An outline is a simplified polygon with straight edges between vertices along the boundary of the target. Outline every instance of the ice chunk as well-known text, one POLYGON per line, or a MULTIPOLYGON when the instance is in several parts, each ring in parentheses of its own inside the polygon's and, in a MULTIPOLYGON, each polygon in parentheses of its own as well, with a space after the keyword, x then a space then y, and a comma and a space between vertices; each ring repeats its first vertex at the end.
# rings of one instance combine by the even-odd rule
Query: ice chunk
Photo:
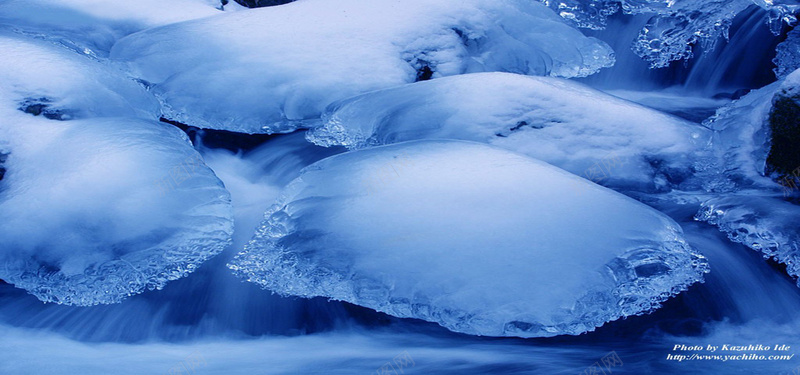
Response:
POLYGON ((776 76, 780 79, 784 78, 794 71, 800 68, 800 29, 796 28, 787 33, 786 39, 777 46, 776 51, 776 56, 773 60, 776 66, 774 70, 776 76))
POLYGON ((730 186, 741 188, 753 187, 763 189, 780 190, 781 186, 777 183, 792 178, 793 171, 800 175, 800 162, 793 139, 799 137, 796 117, 800 107, 797 102, 800 97, 800 69, 782 80, 757 90, 752 91, 738 100, 718 110, 715 116, 706 121, 706 126, 714 130, 713 147, 720 160, 724 177, 734 184, 730 186), (774 130, 780 130, 780 137, 775 136, 774 130), (775 182, 769 178, 774 173, 775 182))
POLYGON ((333 101, 370 91, 422 80, 477 71, 506 71, 535 75, 549 75, 566 77, 585 76, 613 63, 613 52, 605 43, 584 36, 543 5, 528 0, 343 0, 339 1, 307 0, 289 4, 234 13, 152 29, 124 38, 112 49, 111 58, 129 62, 135 75, 155 85, 153 89, 162 100, 165 116, 173 120, 200 127, 252 133, 290 132, 308 121, 317 121, 322 110, 333 101))
POLYGON ((559 0, 537 0, 547 5, 571 23, 579 27, 601 29, 605 27, 607 18, 621 9, 625 14, 646 14, 652 17, 641 30, 632 47, 633 51, 646 60, 650 62, 652 67, 667 67, 673 61, 692 58, 694 45, 701 44, 706 50, 712 49, 721 36, 727 38, 729 29, 735 16, 749 8, 756 5, 768 11, 767 22, 772 32, 777 36, 780 32, 783 24, 793 24, 796 20, 794 15, 800 8, 800 3, 794 0, 559 0))
POLYGON ((115 41, 124 36, 149 28, 177 22, 220 14, 219 0, 138 0, 111 2, 103 0, 2 0, 0 4, 0 25, 5 24, 20 32, 56 42, 86 54, 100 56, 106 55, 115 41))
POLYGON ((700 44, 707 50, 713 49, 720 36, 726 36, 733 20, 736 15, 754 4, 749 0, 660 0, 650 5, 647 0, 636 0, 637 6, 635 13, 646 13, 653 12, 657 13, 642 29, 632 47, 634 52, 651 63, 651 67, 658 68, 667 67, 673 61, 692 58, 694 46, 700 44))
POLYGON ((724 169, 729 178, 740 183, 746 184, 750 181, 760 181, 764 171, 764 164, 769 148, 768 135, 764 126, 771 106, 772 99, 779 85, 776 83, 751 92, 733 103, 719 109, 715 115, 706 121, 707 125, 715 131, 714 142, 714 149, 720 153, 720 159, 724 161, 724 169))
POLYGON ((5 175, 0 184, 0 279, 26 290, 43 301, 83 306, 118 302, 128 296, 150 289, 156 289, 195 270, 203 261, 223 250, 232 236, 232 215, 229 195, 222 184, 194 150, 183 133, 175 127, 144 120, 115 118, 91 119, 57 122, 12 111, 1 112, 0 137, 6 144, 5 175))
POLYGON ((533 77, 504 73, 480 73, 448 77, 365 94, 333 104, 324 112, 322 125, 308 133, 309 140, 320 145, 344 145, 353 149, 402 141, 429 138, 448 138, 483 142, 519 152, 547 162, 594 181, 611 186, 666 188, 678 185, 690 176, 694 157, 701 152, 711 135, 706 129, 682 120, 603 93, 571 81, 549 77, 533 77))
POLYGON ((159 115, 159 102, 143 87, 131 79, 125 77, 124 73, 95 60, 49 43, 12 34, 0 32, 0 48, 3 52, 3 56, 0 60, 0 85, 3 91, 0 96, 4 103, 0 103, 4 107, 13 107, 29 114, 40 115, 51 119, 66 120, 84 117, 107 116, 121 116, 142 117, 154 119, 159 115))
POLYGON ((578 27, 597 30, 605 28, 608 16, 615 14, 620 10, 620 5, 619 0, 561 0, 557 1, 547 0, 537 0, 546 5, 570 23, 578 27))
POLYGON ((740 243, 756 251, 761 252, 764 258, 771 258, 786 265, 788 273, 796 278, 800 277, 800 229, 797 225, 800 221, 800 206, 785 201, 776 197, 747 194, 712 198, 703 203, 695 218, 700 221, 704 221, 716 226, 727 235, 732 241, 740 243))
POLYGON ((723 189, 715 189, 728 195, 708 199, 696 215, 697 220, 708 222, 716 226, 733 241, 741 243, 763 254, 765 258, 770 258, 787 265, 787 272, 794 277, 800 276, 800 264, 797 259, 800 248, 800 235, 796 225, 800 217, 800 206, 790 203, 785 199, 797 196, 800 177, 800 162, 797 157, 796 142, 791 141, 792 137, 798 137, 797 114, 800 110, 797 103, 800 93, 800 71, 795 71, 782 80, 760 89, 751 92, 737 101, 721 109, 706 124, 715 130, 714 147, 721 161, 721 178, 717 180, 727 182, 723 189))
POLYGON ((288 186, 276 204, 269 209, 253 241, 228 265, 238 274, 276 293, 307 297, 324 296, 357 304, 400 317, 412 317, 435 322, 454 331, 478 335, 534 337, 585 333, 611 320, 652 311, 663 301, 701 279, 707 263, 683 241, 681 228, 666 216, 642 204, 539 161, 511 152, 473 142, 439 140, 406 142, 340 154, 312 164, 288 186))

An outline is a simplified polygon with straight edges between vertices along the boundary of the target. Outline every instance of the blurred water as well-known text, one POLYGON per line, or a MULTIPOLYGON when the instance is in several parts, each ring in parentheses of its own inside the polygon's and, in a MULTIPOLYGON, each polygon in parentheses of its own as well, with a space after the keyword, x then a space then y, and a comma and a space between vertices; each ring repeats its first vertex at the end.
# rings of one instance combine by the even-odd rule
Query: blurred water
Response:
POLYGON ((750 90, 767 85, 777 80, 773 72, 776 46, 786 38, 789 28, 785 26, 782 33, 776 37, 770 30, 768 25, 769 13, 758 7, 752 6, 734 18, 727 40, 721 36, 712 50, 704 50, 699 44, 693 47, 694 58, 675 62, 666 68, 653 69, 631 50, 631 45, 644 25, 648 22, 650 16, 645 14, 633 16, 617 14, 611 17, 607 29, 584 32, 608 43, 616 52, 616 63, 612 68, 604 69, 599 73, 579 80, 588 85, 625 99, 699 123, 713 115, 716 109, 745 94, 750 90))
POLYGON ((787 29, 778 37, 771 33, 767 24, 769 13, 753 5, 734 19, 727 39, 720 37, 713 50, 708 51, 699 46, 694 46, 694 59, 674 62, 667 68, 657 69, 650 69, 649 64, 637 56, 630 48, 639 32, 649 19, 648 15, 629 16, 625 15, 616 15, 611 18, 608 26, 605 30, 584 32, 607 42, 616 52, 616 63, 612 68, 604 69, 599 73, 579 80, 590 85, 605 90, 674 91, 699 97, 727 96, 740 95, 742 91, 761 87, 775 81, 773 61, 776 45, 786 37, 787 29))
POLYGON ((296 176, 300 168, 314 161, 342 150, 318 148, 306 142, 300 133, 277 137, 252 151, 237 154, 223 149, 204 149, 204 156, 231 190, 236 210, 237 230, 234 246, 189 277, 169 284, 164 290, 148 292, 117 305, 86 308, 46 305, 7 284, 0 286, 0 374, 166 374, 183 365, 184 373, 221 374, 374 373, 400 355, 412 358, 414 364, 404 368, 404 373, 435 374, 580 374, 613 351, 623 363, 611 369, 613 373, 634 374, 654 373, 719 374, 789 373, 798 361, 679 362, 666 360, 674 345, 785 344, 800 348, 800 337, 790 334, 800 328, 800 291, 790 278, 750 249, 731 243, 713 227, 692 220, 697 204, 651 203, 680 222, 690 243, 708 257, 712 270, 705 283, 694 286, 652 314, 610 323, 595 332, 579 336, 529 340, 473 337, 451 333, 435 325, 421 321, 397 319, 344 303, 279 297, 233 278, 223 264, 248 240, 264 209, 275 197, 280 187, 296 176))
MULTIPOLYGON (((712 226, 692 221, 698 204, 650 203, 671 216, 683 226, 689 243, 708 257, 712 270, 704 284, 695 285, 652 314, 613 322, 582 336, 524 340, 473 337, 451 333, 435 325, 419 321, 398 319, 345 303, 278 297, 233 277, 224 265, 248 241, 263 213, 285 184, 297 176, 302 167, 344 150, 319 148, 305 141, 302 132, 270 138, 263 145, 242 153, 199 146, 205 159, 232 192, 236 215, 235 245, 186 278, 168 284, 163 290, 147 292, 116 305, 87 308, 47 305, 7 284, 0 284, 0 374, 328 374, 379 373, 388 362, 400 374, 583 374, 613 350, 622 362, 605 372, 618 374, 788 374, 800 364, 800 356, 790 361, 667 361, 675 345, 792 345, 789 355, 800 351, 800 291, 779 266, 763 260, 758 253, 730 241, 712 226), (405 358, 402 367, 395 360, 405 358)), ((686 64, 677 63, 668 69, 653 71, 627 48, 646 17, 616 17, 606 31, 590 32, 610 43, 617 52, 617 66, 582 81, 626 98, 697 121, 735 96, 738 90, 756 88, 771 81, 771 53, 779 39, 771 35, 764 24, 765 12, 754 9, 737 18, 730 41, 686 64)))

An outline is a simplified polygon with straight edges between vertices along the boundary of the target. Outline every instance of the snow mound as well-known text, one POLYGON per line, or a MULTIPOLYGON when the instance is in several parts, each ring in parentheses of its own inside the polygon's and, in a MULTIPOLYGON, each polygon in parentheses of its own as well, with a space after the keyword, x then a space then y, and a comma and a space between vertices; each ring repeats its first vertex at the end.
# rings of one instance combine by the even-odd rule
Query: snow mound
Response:
POLYGON ((526 154, 607 186, 620 186, 650 189, 669 188, 679 185, 691 175, 694 159, 701 154, 711 135, 707 129, 669 115, 608 95, 575 82, 551 77, 533 77, 504 73, 479 73, 437 79, 365 94, 334 103, 324 112, 322 125, 308 132, 308 140, 324 146, 341 145, 353 149, 417 139, 444 138, 477 141, 526 154))
POLYGON ((451 330, 475 335, 537 337, 584 333, 614 319, 653 311, 661 302, 701 280, 708 264, 683 241, 681 228, 668 217, 640 203, 534 159, 478 143, 440 140, 408 142, 339 154, 308 166, 267 212, 263 224, 243 251, 228 266, 246 279, 279 294, 309 297, 322 296, 357 304, 400 317, 411 317, 435 322, 451 330))
POLYGON ((146 89, 133 80, 125 77, 124 73, 98 61, 45 41, 40 41, 8 33, 0 33, 0 48, 3 52, 3 57, 0 61, 0 85, 3 91, 0 95, 4 107, 17 109, 30 114, 58 120, 67 120, 79 118, 112 116, 158 118, 159 110, 159 103, 146 89))
POLYGON ((125 36, 145 29, 183 21, 221 14, 218 0, 138 0, 109 2, 104 0, 2 0, 0 4, 0 25, 4 24, 19 32, 61 44, 80 52, 95 56, 105 56, 117 40, 125 36))
POLYGON ((161 99, 165 116, 173 120, 200 127, 251 133, 271 133, 288 132, 317 120, 322 110, 333 101, 370 91, 426 79, 480 71, 503 71, 534 75, 570 77, 586 76, 613 64, 613 52, 604 42, 584 36, 543 5, 527 0, 345 0, 338 1, 306 0, 279 6, 244 11, 152 29, 124 38, 111 51, 111 58, 128 63, 134 75, 153 84, 153 90, 161 99))
POLYGON ((169 281, 185 276, 229 244, 232 233, 232 215, 229 194, 211 170, 207 167, 179 129, 145 120, 114 118, 92 119, 58 122, 31 116, 13 110, 4 112, 0 130, 5 172, 0 184, 0 278, 31 293, 42 301, 81 306, 115 303, 147 289, 160 289, 169 281))

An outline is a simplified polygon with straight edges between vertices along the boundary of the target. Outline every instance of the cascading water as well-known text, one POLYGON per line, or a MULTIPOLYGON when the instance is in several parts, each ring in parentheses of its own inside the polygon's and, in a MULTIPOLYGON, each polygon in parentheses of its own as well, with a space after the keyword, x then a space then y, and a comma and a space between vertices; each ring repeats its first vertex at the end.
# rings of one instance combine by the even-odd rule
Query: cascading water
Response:
MULTIPOLYGON (((647 374, 782 374, 795 372, 800 360, 746 360, 688 359, 693 353, 738 355, 743 352, 710 353, 708 346, 761 344, 769 347, 762 355, 793 355, 800 345, 800 289, 781 263, 763 258, 749 243, 736 243, 717 227, 694 218, 704 201, 722 193, 703 191, 676 192, 657 194, 618 189, 671 217, 683 229, 687 243, 706 257, 711 270, 702 283, 694 284, 647 315, 623 317, 582 335, 532 339, 479 337, 452 332, 436 324, 414 319, 402 319, 344 302, 279 296, 235 276, 227 266, 246 245, 264 218, 264 213, 302 169, 323 159, 349 151, 343 147, 320 147, 307 141, 305 128, 259 139, 260 145, 240 142, 248 135, 221 132, 192 132, 195 148, 231 194, 235 225, 232 244, 189 276, 168 283, 163 289, 146 291, 117 304, 86 307, 46 304, 11 284, 0 282, 0 374, 178 374, 412 373, 461 374, 647 374), (791 346, 791 350, 774 349, 782 345, 791 346)), ((602 91, 687 119, 688 125, 707 130, 700 123, 749 90, 757 89, 776 81, 772 72, 776 46, 787 35, 774 36, 767 26, 770 13, 754 5, 733 19, 728 40, 721 38, 712 51, 695 45, 693 60, 672 62, 668 68, 653 69, 629 48, 651 15, 611 15, 605 30, 582 30, 584 34, 605 41, 615 51, 616 65, 577 81, 602 91)), ((285 102, 297 104, 296 112, 311 111, 320 94, 313 89, 304 102, 297 90, 285 102)), ((460 29, 455 36, 470 48, 483 48, 460 29)), ((434 60, 442 57, 425 51, 419 55, 434 60)), ((531 124, 522 120, 509 134, 531 124)), ((654 170, 664 160, 650 160, 654 170)), ((163 117, 163 122, 186 126, 163 117)), ((314 121, 304 121, 301 126, 314 126, 314 121)), ((716 137, 707 147, 718 147, 716 137)))
MULTIPOLYGON (((686 363, 663 360, 675 345, 717 345, 747 342, 800 345, 792 330, 800 327, 800 291, 782 270, 741 245, 731 243, 711 226, 692 220, 697 205, 662 203, 655 206, 677 219, 687 233, 688 242, 706 255, 713 270, 704 283, 695 285, 654 313, 614 322, 584 336, 526 340, 477 338, 454 334, 429 323, 399 320, 352 305, 318 299, 310 300, 278 297, 237 279, 221 266, 234 254, 230 250, 187 278, 170 284, 164 290, 147 292, 117 305, 89 307, 46 305, 10 285, 1 285, 0 317, 6 339, 0 346, 2 352, 26 358, 48 355, 46 360, 22 367, 7 362, 2 368, 11 373, 37 373, 56 366, 65 374, 87 368, 94 372, 122 374, 161 373, 193 356, 202 356, 204 374, 309 372, 344 373, 373 372, 397 355, 407 352, 415 362, 414 371, 444 373, 580 373, 613 350, 625 363, 613 373, 674 373, 687 371, 686 363), (260 367, 259 360, 281 363, 280 369, 260 367), (135 364, 139 355, 153 359, 147 365, 135 364), (330 353, 330 345, 341 349, 330 353)), ((279 137, 242 156, 226 150, 204 149, 204 157, 232 190, 239 227, 255 227, 263 209, 277 194, 276 186, 294 177, 301 166, 341 150, 311 146, 300 133, 279 137)), ((721 373, 742 374, 789 371, 785 362, 757 362, 693 363, 691 373, 721 373)), ((241 233, 235 237, 234 249, 250 239, 241 233)))
POLYGON ((585 32, 610 44, 616 53, 616 62, 614 66, 581 80, 589 85, 607 90, 623 90, 654 91, 670 89, 698 96, 712 97, 719 94, 730 96, 740 90, 748 90, 761 87, 775 81, 772 62, 777 44, 784 38, 788 29, 784 26, 784 34, 777 36, 772 34, 768 26, 769 12, 752 5, 734 19, 727 38, 720 36, 713 49, 709 51, 703 49, 700 44, 693 47, 694 58, 688 60, 674 61, 668 68, 651 69, 649 64, 634 53, 631 46, 642 29, 647 23, 651 16, 645 14, 631 16, 618 14, 611 18, 607 27, 603 30, 585 32))
POLYGON ((717 108, 753 89, 761 87, 775 81, 772 62, 777 44, 784 39, 789 29, 785 26, 781 35, 773 35, 768 25, 769 13, 759 7, 751 6, 734 18, 727 37, 719 36, 712 50, 706 50, 699 44, 693 47, 694 58, 687 60, 674 61, 666 68, 652 69, 648 63, 634 53, 631 46, 640 32, 647 24, 651 16, 646 14, 630 16, 617 14, 610 18, 607 28, 599 31, 585 31, 589 35, 594 36, 610 44, 616 53, 616 62, 614 66, 599 73, 581 80, 589 85, 642 104, 698 122, 714 114, 717 108))

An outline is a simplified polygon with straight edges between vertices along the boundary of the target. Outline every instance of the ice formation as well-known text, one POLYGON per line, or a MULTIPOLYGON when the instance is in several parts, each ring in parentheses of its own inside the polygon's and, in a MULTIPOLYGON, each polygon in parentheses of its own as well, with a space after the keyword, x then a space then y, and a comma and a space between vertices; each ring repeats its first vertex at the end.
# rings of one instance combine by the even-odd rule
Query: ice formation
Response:
POLYGON ((0 27, 6 27, 24 34, 57 43, 81 53, 93 56, 105 56, 119 38, 145 29, 177 22, 220 14, 218 0, 139 0, 111 2, 102 0, 2 0, 0 4, 0 27))
POLYGON ((480 71, 505 71, 525 74, 570 77, 586 76, 613 64, 613 51, 603 42, 583 35, 543 5, 529 0, 344 0, 340 1, 306 0, 283 5, 249 10, 155 28, 124 38, 112 48, 111 57, 128 64, 133 74, 153 85, 153 90, 161 99, 165 116, 173 120, 200 127, 251 133, 287 132, 317 120, 321 111, 333 101, 370 91, 427 79, 480 71))
POLYGON ((164 286, 166 282, 185 276, 208 258, 220 252, 230 241, 232 224, 229 194, 178 129, 149 121, 118 118, 89 119, 61 122, 26 115, 6 112, 0 126, 0 138, 8 145, 4 176, 0 184, 0 278, 28 291, 43 301, 75 305, 89 305, 118 302, 128 296, 164 286))
POLYGON ((720 37, 727 37, 729 28, 734 17, 749 7, 758 6, 769 12, 769 27, 775 35, 779 34, 784 23, 791 24, 797 21, 794 15, 800 8, 800 4, 795 0, 539 0, 570 22, 579 27, 594 29, 604 28, 608 16, 621 11, 627 14, 645 14, 653 16, 642 29, 632 46, 634 52, 651 63, 651 67, 665 67, 674 61, 693 57, 693 47, 698 44, 703 45, 706 49, 713 48, 720 37))
POLYGON ((614 319, 652 311, 663 301, 702 279, 707 263, 683 241, 681 228, 666 216, 642 204, 542 162, 498 148, 472 142, 439 140, 405 142, 332 156, 307 167, 267 212, 264 221, 254 238, 229 266, 238 274, 276 293, 306 297, 323 296, 360 305, 400 317, 412 317, 435 322, 453 331, 480 335, 536 337, 583 333, 614 319))
POLYGON ((232 216, 229 194, 179 129, 154 121, 158 113, 158 102, 142 86, 101 62, 47 41, 36 40, 14 33, 0 34, 0 47, 4 52, 0 67, 0 223, 0 279, 26 290, 43 301, 82 306, 118 302, 128 296, 164 286, 166 282, 185 276, 229 244, 232 232, 232 216))
POLYGON ((700 221, 704 221, 716 226, 728 236, 732 241, 741 243, 750 248, 761 253, 766 258, 771 258, 786 265, 788 273, 796 278, 800 277, 800 229, 797 225, 800 221, 800 206, 788 202, 778 197, 760 196, 755 196, 751 194, 741 194, 714 198, 705 201, 695 218, 700 221))
MULTIPOLYGON (((725 178, 739 188, 756 187, 775 191, 781 189, 777 178, 771 181, 767 161, 772 148, 770 125, 771 113, 775 111, 776 99, 784 97, 795 101, 800 93, 800 69, 779 81, 751 92, 733 103, 719 109, 715 115, 706 121, 705 125, 714 131, 713 148, 717 154, 725 178)), ((792 147, 792 145, 779 144, 775 147, 792 147)))
POLYGON ((146 89, 120 71, 101 62, 46 41, 38 40, 7 32, 0 32, 0 48, 3 52, 3 57, 0 61, 0 85, 3 91, 0 95, 0 99, 6 101, 0 105, 14 107, 20 111, 53 119, 62 120, 91 117, 114 116, 139 117, 157 119, 159 112, 159 103, 146 89))
POLYGON ((775 147, 795 147, 796 145, 775 143, 770 130, 770 125, 780 99, 795 100, 800 92, 800 69, 779 81, 754 91, 718 111, 706 124, 715 131, 713 148, 721 161, 719 178, 706 181, 709 191, 724 194, 705 199, 695 218, 716 226, 733 241, 741 243, 762 254, 766 258, 771 258, 786 265, 788 273, 795 277, 800 276, 800 264, 797 259, 800 248, 800 235, 797 230, 797 223, 800 218, 800 208, 789 200, 799 195, 798 182, 800 178, 800 165, 789 166, 785 176, 770 171, 769 156, 775 147))
POLYGON ((774 70, 776 76, 780 79, 784 78, 794 71, 800 68, 800 29, 794 29, 787 34, 786 40, 779 44, 776 49, 776 56, 773 60, 776 66, 774 70))
POLYGON ((691 176, 694 159, 703 152, 711 135, 707 129, 688 122, 609 95, 572 81, 549 77, 532 77, 507 73, 478 73, 442 78, 364 94, 332 104, 324 113, 322 125, 308 132, 309 141, 325 146, 343 145, 353 149, 417 139, 444 138, 477 141, 516 151, 547 162, 599 183, 617 187, 659 189, 678 186, 691 176))

